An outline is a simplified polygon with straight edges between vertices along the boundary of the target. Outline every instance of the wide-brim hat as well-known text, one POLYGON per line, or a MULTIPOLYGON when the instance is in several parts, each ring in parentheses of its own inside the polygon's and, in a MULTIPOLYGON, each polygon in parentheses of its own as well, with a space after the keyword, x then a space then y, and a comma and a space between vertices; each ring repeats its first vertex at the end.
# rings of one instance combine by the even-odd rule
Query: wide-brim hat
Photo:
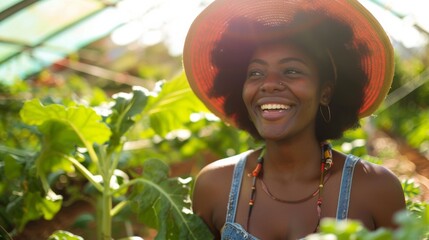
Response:
POLYGON ((392 46, 388 37, 382 27, 372 14, 356 0, 215 0, 197 16, 190 28, 184 45, 183 62, 186 75, 192 89, 200 99, 212 112, 225 121, 236 126, 235 119, 226 116, 223 107, 225 98, 219 97, 212 97, 210 93, 218 70, 212 62, 212 50, 220 39, 228 26, 229 21, 238 17, 244 17, 267 24, 286 24, 291 21, 297 11, 323 11, 350 26, 353 31, 355 42, 366 44, 370 54, 361 54, 361 65, 368 78, 368 83, 364 91, 363 103, 359 111, 359 118, 371 115, 380 105, 386 97, 392 82, 394 71, 394 55, 392 46))

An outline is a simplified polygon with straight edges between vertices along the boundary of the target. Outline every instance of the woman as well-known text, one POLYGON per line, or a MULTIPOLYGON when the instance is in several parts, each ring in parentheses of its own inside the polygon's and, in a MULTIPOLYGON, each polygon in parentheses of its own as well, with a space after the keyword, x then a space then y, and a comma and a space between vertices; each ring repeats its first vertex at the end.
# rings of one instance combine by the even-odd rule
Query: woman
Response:
POLYGON ((318 230, 320 219, 327 217, 360 220, 370 231, 382 227, 394 228, 393 214, 405 208, 405 201, 400 182, 392 173, 383 167, 331 149, 327 140, 339 138, 345 130, 358 126, 359 119, 370 115, 381 103, 389 90, 393 75, 393 51, 388 38, 382 28, 370 13, 356 1, 335 0, 216 0, 197 17, 189 30, 184 51, 184 67, 191 87, 208 108, 228 123, 245 130, 264 143, 264 147, 214 162, 203 168, 197 178, 193 198, 193 208, 195 213, 202 217, 217 239, 295 239, 304 237, 318 230))

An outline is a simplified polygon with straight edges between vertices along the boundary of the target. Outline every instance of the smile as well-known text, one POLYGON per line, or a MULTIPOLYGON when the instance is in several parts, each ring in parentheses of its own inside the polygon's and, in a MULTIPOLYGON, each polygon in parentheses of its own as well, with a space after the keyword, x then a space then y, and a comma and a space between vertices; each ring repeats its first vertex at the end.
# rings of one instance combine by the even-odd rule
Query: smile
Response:
POLYGON ((276 111, 287 110, 291 108, 291 106, 289 105, 279 104, 275 104, 271 103, 269 104, 262 104, 260 107, 262 111, 276 111))

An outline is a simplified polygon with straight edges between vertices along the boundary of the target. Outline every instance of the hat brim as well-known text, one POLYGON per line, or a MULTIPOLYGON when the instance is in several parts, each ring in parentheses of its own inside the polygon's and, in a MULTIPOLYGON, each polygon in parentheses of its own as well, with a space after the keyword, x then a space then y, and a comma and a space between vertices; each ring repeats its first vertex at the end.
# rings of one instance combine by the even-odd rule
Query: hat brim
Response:
POLYGON ((394 71, 394 55, 392 46, 387 35, 379 23, 371 13, 356 0, 315 0, 311 1, 305 0, 216 0, 200 13, 191 26, 185 42, 183 54, 183 63, 186 75, 192 89, 209 110, 228 123, 235 125, 235 119, 226 116, 223 107, 224 99, 220 97, 214 98, 209 95, 213 85, 213 81, 218 71, 211 61, 211 52, 215 45, 220 39, 230 20, 240 16, 267 23, 287 23, 291 21, 296 12, 304 10, 321 10, 348 24, 353 30, 355 42, 365 44, 370 52, 361 57, 361 64, 364 71, 367 75, 369 81, 365 89, 363 103, 359 111, 359 118, 371 115, 380 105, 386 97, 392 82, 394 71))

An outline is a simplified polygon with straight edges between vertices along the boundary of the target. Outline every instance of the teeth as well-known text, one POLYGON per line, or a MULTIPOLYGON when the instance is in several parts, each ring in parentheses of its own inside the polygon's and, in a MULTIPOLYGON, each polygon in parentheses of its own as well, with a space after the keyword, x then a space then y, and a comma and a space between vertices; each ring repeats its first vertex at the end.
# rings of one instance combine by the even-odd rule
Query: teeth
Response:
POLYGON ((261 104, 261 109, 264 110, 286 110, 290 109, 290 106, 289 105, 277 104, 263 104, 262 106, 261 104))

